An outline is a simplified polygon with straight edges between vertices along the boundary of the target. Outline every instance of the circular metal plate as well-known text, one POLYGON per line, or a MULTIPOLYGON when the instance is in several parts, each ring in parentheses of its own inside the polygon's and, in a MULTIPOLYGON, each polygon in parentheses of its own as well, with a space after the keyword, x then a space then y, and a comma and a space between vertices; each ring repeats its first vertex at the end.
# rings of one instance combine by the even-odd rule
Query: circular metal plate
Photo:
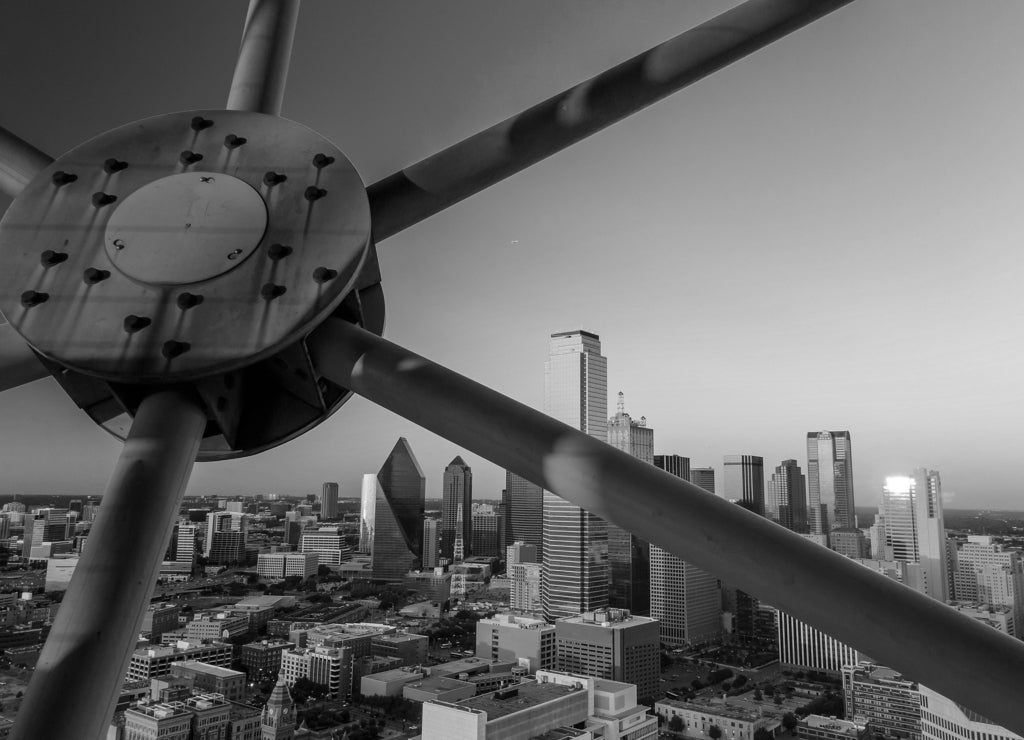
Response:
POLYGON ((73 149, 39 174, 11 205, 0 224, 0 310, 31 346, 43 355, 73 369, 116 382, 174 383, 236 369, 271 355, 301 339, 341 302, 353 286, 370 247, 370 214, 364 186, 353 166, 332 143, 300 124, 264 114, 237 111, 205 110, 163 115, 119 127, 73 149), (212 183, 195 182, 193 176, 214 178, 212 183))
POLYGON ((188 172, 164 177, 140 188, 127 197, 121 205, 115 205, 106 228, 105 247, 110 262, 128 276, 147 283, 177 285, 203 281, 217 276, 238 265, 257 248, 266 231, 267 211, 265 203, 255 189, 238 178, 217 172, 188 172))

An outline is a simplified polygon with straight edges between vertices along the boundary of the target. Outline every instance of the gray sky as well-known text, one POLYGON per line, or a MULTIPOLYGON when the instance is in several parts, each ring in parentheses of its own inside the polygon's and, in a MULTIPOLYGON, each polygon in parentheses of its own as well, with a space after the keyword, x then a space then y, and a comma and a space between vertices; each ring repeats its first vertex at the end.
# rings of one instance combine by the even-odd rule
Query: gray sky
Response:
MULTIPOLYGON (((378 245, 389 312, 387 337, 528 404, 540 407, 548 334, 581 327, 600 334, 609 368, 609 396, 625 391, 627 411, 655 427, 656 452, 688 455, 695 465, 720 465, 724 453, 762 454, 767 469, 792 456, 806 470, 805 433, 817 429, 851 430, 858 505, 875 504, 885 477, 923 466, 940 469, 952 506, 1018 507, 1024 353, 1020 340, 1024 171, 1024 47, 1019 42, 1024 4, 1007 0, 861 0, 525 172, 378 245)), ((307 0, 301 15, 284 114, 321 132, 345 150, 368 184, 735 5, 721 0, 605 2, 335 2, 307 0)), ((1 124, 55 155, 107 129, 149 115, 225 104, 246 3, 104 1, 22 3, 0 9, 1 124)), ((252 459, 198 465, 191 493, 315 492, 325 479, 356 495, 362 473, 376 471, 400 434, 407 437, 428 476, 428 495, 438 495, 443 466, 458 453, 474 468, 476 497, 497 497, 505 476, 494 466, 357 398, 304 438, 252 459)), ((0 395, 0 494, 101 492, 119 448, 47 380, 0 395)))

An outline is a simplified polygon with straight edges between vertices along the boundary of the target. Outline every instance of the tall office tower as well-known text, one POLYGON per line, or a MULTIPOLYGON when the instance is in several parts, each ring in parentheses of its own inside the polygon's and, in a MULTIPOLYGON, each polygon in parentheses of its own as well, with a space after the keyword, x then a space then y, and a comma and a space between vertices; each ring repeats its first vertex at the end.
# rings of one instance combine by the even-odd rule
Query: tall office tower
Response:
POLYGON ((472 529, 472 517, 470 513, 472 506, 472 471, 460 456, 456 456, 444 469, 443 478, 441 520, 442 524, 441 556, 453 560, 457 520, 458 513, 461 507, 463 514, 461 522, 461 537, 465 551, 464 555, 471 555, 472 529))
POLYGON ((431 518, 424 520, 421 561, 424 569, 434 568, 439 564, 440 527, 440 520, 431 518))
POLYGON ((474 504, 472 512, 472 541, 469 547, 470 553, 477 556, 498 557, 505 555, 505 546, 503 517, 493 507, 474 504))
MULTIPOLYGON (((550 621, 606 606, 608 598, 608 554, 607 525, 602 519, 545 490, 543 505, 543 526, 542 599, 545 618, 550 621)), ((550 340, 550 356, 545 365, 545 413, 602 441, 607 440, 607 362, 600 352, 600 341, 597 335, 580 330, 553 334, 550 340)))
POLYGON ((321 499, 321 519, 332 520, 339 518, 339 486, 337 482, 324 482, 323 485, 321 499))
POLYGON ((204 542, 204 556, 210 565, 225 565, 233 563, 244 563, 246 558, 245 548, 248 526, 248 519, 245 514, 223 511, 215 511, 207 514, 206 527, 206 538, 204 542))
POLYGON ((664 470, 675 476, 687 481, 691 480, 690 458, 677 455, 653 455, 653 464, 660 469, 664 470))
POLYGON ((759 456, 749 455, 725 455, 724 460, 724 496, 728 499, 743 503, 745 507, 758 514, 763 516, 765 512, 763 458, 759 456))
POLYGON ((33 546, 40 546, 44 543, 67 541, 69 536, 68 517, 68 509, 43 508, 35 511, 33 515, 25 520, 23 540, 23 557, 31 557, 33 546))
POLYGON ((783 460, 775 469, 768 482, 765 510, 768 516, 792 531, 803 533, 808 532, 806 483, 805 478, 795 459, 783 460))
POLYGON ((362 479, 358 552, 365 554, 372 554, 372 548, 374 532, 374 520, 376 508, 376 502, 380 485, 376 475, 372 474, 364 474, 362 479))
POLYGON ((955 583, 957 600, 1007 606, 1013 608, 1015 625, 1024 624, 1024 561, 1019 551, 1005 548, 1002 544, 996 543, 991 536, 970 535, 960 547, 957 556, 957 571, 955 583))
POLYGON ((901 562, 919 564, 919 577, 909 584, 927 595, 944 602, 949 599, 947 560, 941 493, 941 481, 938 473, 921 468, 915 470, 913 477, 894 476, 887 478, 883 491, 881 511, 886 524, 886 536, 887 558, 901 562))
POLYGON ((712 494, 716 494, 715 475, 715 470, 710 466, 705 468, 691 468, 690 473, 690 482, 707 491, 712 494))
POLYGON ((561 618, 555 622, 556 658, 557 669, 577 675, 589 676, 636 684, 639 697, 650 698, 658 696, 660 668, 660 639, 658 622, 650 618, 631 615, 627 610, 603 609, 593 612, 587 612, 575 617, 561 618))
MULTIPOLYGON (((629 609, 633 614, 648 615, 650 610, 650 544, 620 527, 607 523, 609 578, 608 605, 614 608, 629 609)), ((608 420, 608 444, 648 463, 653 463, 654 429, 647 426, 645 416, 636 422, 625 410, 623 393, 619 391, 616 415, 608 420)))
POLYGON ((195 562, 198 527, 182 522, 174 525, 171 541, 165 555, 164 560, 182 563, 189 563, 189 571, 195 562))
POLYGON ((534 545, 522 542, 517 542, 506 548, 506 561, 507 571, 510 582, 510 607, 513 611, 535 613, 541 610, 540 588, 541 570, 537 549, 534 545))
MULTIPOLYGON (((650 616, 659 622, 662 643, 676 647, 703 644, 721 636, 721 590, 716 577, 653 544, 650 549, 650 616)), ((690 469, 690 459, 677 455, 655 455, 654 465, 683 479, 690 469)))
POLYGON ((405 574, 420 562, 425 501, 425 477, 405 438, 400 438, 379 472, 375 500, 371 568, 373 580, 401 581, 405 574))
POLYGON ((544 493, 541 487, 524 479, 510 471, 506 471, 506 480, 505 489, 502 494, 507 542, 523 542, 536 546, 540 558, 543 553, 543 509, 544 493))
POLYGON ((780 662, 784 668, 822 671, 838 677, 845 665, 856 664, 863 660, 871 660, 855 649, 780 610, 776 610, 776 625, 780 662))
POLYGON ((811 534, 827 534, 832 528, 857 527, 853 485, 851 440, 849 431, 823 431, 807 433, 808 475, 808 515, 811 534))

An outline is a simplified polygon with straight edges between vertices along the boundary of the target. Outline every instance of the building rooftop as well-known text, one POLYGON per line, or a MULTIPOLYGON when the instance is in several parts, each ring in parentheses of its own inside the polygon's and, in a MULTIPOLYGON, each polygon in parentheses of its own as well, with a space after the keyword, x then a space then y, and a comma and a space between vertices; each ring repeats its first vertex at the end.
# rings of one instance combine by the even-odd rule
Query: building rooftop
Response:
POLYGON ((228 678, 240 676, 244 676, 244 673, 238 671, 209 664, 199 661, 176 661, 172 664, 172 668, 176 666, 191 670, 199 671, 208 675, 212 675, 223 678, 228 678))
POLYGON ((487 712, 488 721, 564 697, 579 692, 585 693, 584 689, 549 682, 545 683, 525 682, 508 688, 475 697, 458 702, 459 707, 487 712))
POLYGON ((425 678, 425 674, 421 671, 414 668, 407 667, 403 668, 397 668, 363 676, 365 678, 387 682, 405 679, 412 680, 421 679, 425 678))
POLYGON ((657 624, 657 620, 647 617, 632 615, 628 610, 620 609, 604 609, 584 613, 577 616, 560 618, 556 622, 569 624, 590 625, 614 629, 625 629, 640 624, 647 624, 652 623, 657 624))
POLYGON ((719 698, 697 697, 689 701, 669 699, 661 699, 656 703, 677 708, 685 708, 728 719, 749 721, 753 722, 761 716, 757 711, 729 704, 719 698))
POLYGON ((474 684, 446 676, 431 676, 406 685, 407 688, 413 688, 419 691, 439 695, 463 687, 470 687, 474 684))
POLYGON ((393 643, 400 643, 417 642, 428 639, 425 636, 416 634, 404 633, 397 633, 395 634, 386 634, 374 636, 374 640, 393 643))
POLYGON ((283 608, 293 606, 296 602, 296 597, 292 596, 285 596, 264 595, 260 596, 249 596, 234 604, 233 608, 239 608, 244 609, 253 608, 276 607, 283 608))
POLYGON ((835 733, 847 735, 852 738, 858 737, 863 731, 865 726, 857 724, 851 721, 811 714, 806 717, 803 721, 807 726, 822 729, 828 730, 835 733))

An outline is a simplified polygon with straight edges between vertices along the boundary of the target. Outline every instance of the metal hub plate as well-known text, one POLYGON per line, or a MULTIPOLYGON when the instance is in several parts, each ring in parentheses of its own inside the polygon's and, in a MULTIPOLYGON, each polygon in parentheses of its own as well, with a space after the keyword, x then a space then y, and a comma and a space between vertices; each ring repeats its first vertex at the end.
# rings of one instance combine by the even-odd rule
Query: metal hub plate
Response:
POLYGON ((31 346, 47 358, 86 374, 121 383, 164 383, 191 380, 243 367, 272 355, 300 340, 341 302, 354 285, 370 250, 370 213, 363 182, 342 152, 320 135, 299 124, 273 116, 241 111, 203 110, 162 115, 116 128, 71 150, 39 174, 16 199, 0 222, 0 310, 31 346))
POLYGON ((105 244, 108 259, 118 270, 135 279, 152 284, 178 285, 197 282, 213 278, 242 263, 258 246, 266 231, 267 211, 265 203, 255 189, 238 178, 217 172, 189 172, 164 177, 140 188, 115 207, 106 227, 105 244))

